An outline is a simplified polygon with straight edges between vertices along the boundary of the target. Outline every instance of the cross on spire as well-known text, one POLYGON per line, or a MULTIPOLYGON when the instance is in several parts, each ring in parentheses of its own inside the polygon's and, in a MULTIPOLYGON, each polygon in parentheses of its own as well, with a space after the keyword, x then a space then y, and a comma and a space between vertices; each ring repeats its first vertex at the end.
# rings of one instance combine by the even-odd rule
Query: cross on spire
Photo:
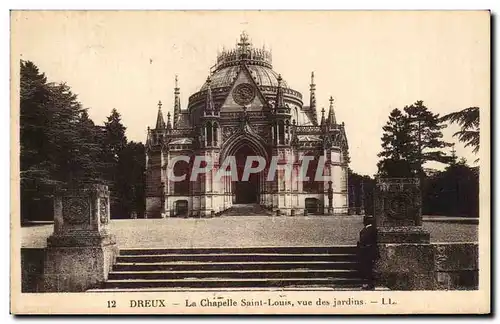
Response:
POLYGON ((250 44, 248 36, 246 32, 244 31, 243 31, 240 36, 240 40, 238 44, 237 44, 240 48, 241 51, 246 52, 251 44, 250 44))
POLYGON ((336 120, 335 115, 334 108, 333 104, 334 100, 332 96, 331 95, 329 100, 330 102, 329 112, 327 120, 329 126, 337 125, 336 124, 336 120))
POLYGON ((161 108, 162 104, 160 100, 158 103, 158 111, 156 125, 156 129, 164 129, 165 127, 165 123, 163 117, 162 111, 161 108))

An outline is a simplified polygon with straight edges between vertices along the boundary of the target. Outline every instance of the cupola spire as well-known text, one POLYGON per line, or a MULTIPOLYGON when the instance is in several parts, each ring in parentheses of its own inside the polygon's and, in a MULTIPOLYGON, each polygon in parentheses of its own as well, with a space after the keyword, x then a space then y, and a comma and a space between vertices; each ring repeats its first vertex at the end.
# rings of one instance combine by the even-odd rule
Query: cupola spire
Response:
POLYGON ((321 124, 322 126, 325 125, 325 110, 326 109, 322 108, 321 113, 322 113, 321 120, 321 124))
POLYGON ((238 43, 237 44, 239 48, 240 54, 241 56, 246 57, 248 54, 251 44, 249 41, 249 39, 248 34, 244 31, 243 31, 240 36, 240 39, 238 43))

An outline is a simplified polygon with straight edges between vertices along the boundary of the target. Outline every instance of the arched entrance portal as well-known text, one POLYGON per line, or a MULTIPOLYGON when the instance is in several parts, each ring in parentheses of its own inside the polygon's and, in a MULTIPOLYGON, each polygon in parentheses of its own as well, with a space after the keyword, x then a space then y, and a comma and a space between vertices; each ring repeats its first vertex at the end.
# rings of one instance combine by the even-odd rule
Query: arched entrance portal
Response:
MULTIPOLYGON (((255 173, 251 173, 247 181, 243 181, 244 168, 246 163, 247 156, 253 156, 257 155, 254 150, 250 147, 244 143, 235 153, 237 167, 238 181, 233 181, 232 187, 233 189, 234 204, 240 204, 259 203, 259 174, 255 173)), ((256 167, 256 162, 252 162, 254 163, 253 167, 256 167)))

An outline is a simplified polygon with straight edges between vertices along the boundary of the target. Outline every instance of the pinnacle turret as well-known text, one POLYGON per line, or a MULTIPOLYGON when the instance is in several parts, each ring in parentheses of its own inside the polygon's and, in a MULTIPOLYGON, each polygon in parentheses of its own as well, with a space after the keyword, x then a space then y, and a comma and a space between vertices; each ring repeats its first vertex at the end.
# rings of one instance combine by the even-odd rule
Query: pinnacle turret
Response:
POLYGON ((313 122, 313 124, 317 124, 317 118, 316 103, 316 99, 315 94, 316 86, 314 82, 314 72, 311 72, 310 94, 310 105, 311 115, 313 122))
POLYGON ((205 114, 212 114, 215 109, 215 105, 213 101, 213 98, 211 88, 211 79, 209 75, 207 78, 206 85, 207 83, 207 90, 205 104, 205 114))
POLYGON ((333 97, 331 96, 329 100, 330 102, 329 112, 328 117, 328 125, 330 126, 337 125, 336 120, 333 103, 334 101, 333 97))
POLYGON ((162 112, 162 108, 161 110, 162 104, 160 100, 158 103, 158 111, 156 125, 156 129, 164 129, 166 125, 165 124, 162 112))
POLYGON ((278 83, 276 97, 275 104, 275 108, 281 108, 285 106, 284 101, 283 91, 282 86, 282 79, 281 74, 279 74, 277 79, 278 83))
POLYGON ((177 125, 177 123, 181 112, 180 95, 180 89, 178 85, 178 77, 176 74, 175 79, 174 98, 174 108, 173 123, 174 129, 177 125))

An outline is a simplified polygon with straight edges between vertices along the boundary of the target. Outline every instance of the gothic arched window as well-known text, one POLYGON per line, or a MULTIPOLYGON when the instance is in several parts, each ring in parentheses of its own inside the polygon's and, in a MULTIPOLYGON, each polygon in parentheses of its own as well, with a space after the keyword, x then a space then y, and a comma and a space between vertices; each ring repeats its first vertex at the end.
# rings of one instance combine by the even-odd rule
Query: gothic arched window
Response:
POLYGON ((214 122, 213 127, 213 141, 212 141, 214 146, 217 146, 218 145, 217 141, 218 143, 218 132, 219 126, 218 128, 218 123, 214 122))
POLYGON ((206 136, 207 146, 212 146, 213 139, 212 124, 209 122, 207 122, 206 125, 206 136))
POLYGON ((284 123, 283 121, 279 121, 278 124, 278 134, 279 144, 284 144, 285 142, 285 132, 284 123))
POLYGON ((177 181, 173 183, 174 185, 174 194, 177 195, 188 195, 189 193, 190 165, 188 162, 180 160, 175 163, 173 172, 175 176, 181 176, 185 175, 185 179, 181 181, 177 181))
POLYGON ((309 152, 304 155, 309 157, 307 158, 310 159, 309 156, 313 156, 313 159, 309 161, 308 167, 305 173, 307 180, 304 179, 303 185, 303 189, 305 192, 318 193, 321 187, 319 181, 315 181, 315 177, 317 168, 318 168, 319 156, 313 153, 314 152, 309 152))

